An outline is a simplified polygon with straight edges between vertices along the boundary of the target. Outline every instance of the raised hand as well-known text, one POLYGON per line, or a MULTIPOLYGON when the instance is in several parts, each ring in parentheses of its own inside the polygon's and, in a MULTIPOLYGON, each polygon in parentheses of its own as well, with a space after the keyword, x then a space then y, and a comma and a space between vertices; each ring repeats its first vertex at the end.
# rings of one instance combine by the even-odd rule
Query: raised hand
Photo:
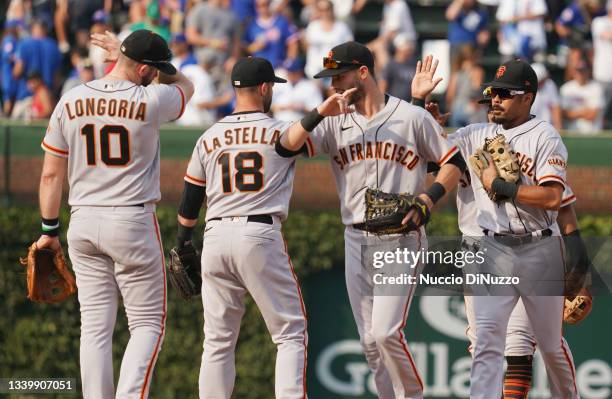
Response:
POLYGON ((334 116, 346 113, 349 113, 353 111, 349 108, 349 101, 352 94, 356 92, 357 88, 352 88, 347 90, 342 93, 336 93, 330 96, 321 104, 316 108, 319 114, 326 117, 329 116, 334 116))
MULTIPOLYGON (((443 126, 445 125, 450 115, 450 112, 449 112, 442 114, 440 111, 438 103, 432 102, 430 102, 425 105, 425 109, 429 112, 440 125, 443 126)), ((443 135, 446 137, 446 134, 443 135)))
POLYGON ((434 59, 432 55, 428 55, 423 61, 419 60, 416 67, 416 72, 411 85, 411 93, 413 98, 424 99, 428 96, 443 79, 441 76, 434 79, 434 77, 439 61, 434 59))
POLYGON ((98 33, 91 34, 91 43, 107 51, 107 54, 104 60, 106 62, 113 62, 117 61, 120 51, 120 45, 121 43, 117 37, 114 33, 106 30, 104 34, 96 34, 98 33))

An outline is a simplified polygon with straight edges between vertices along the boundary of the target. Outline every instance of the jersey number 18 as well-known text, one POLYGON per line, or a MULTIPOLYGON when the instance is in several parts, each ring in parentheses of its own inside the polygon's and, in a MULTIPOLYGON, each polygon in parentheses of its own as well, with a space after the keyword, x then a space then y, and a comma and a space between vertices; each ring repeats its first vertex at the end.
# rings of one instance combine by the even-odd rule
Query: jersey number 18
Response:
POLYGON ((263 159, 261 154, 257 152, 240 152, 234 156, 234 167, 236 172, 233 180, 231 171, 231 153, 225 152, 219 157, 218 162, 221 166, 222 174, 222 180, 223 192, 227 194, 232 192, 232 179, 236 187, 239 191, 245 192, 255 192, 260 190, 263 186, 264 177, 261 171, 263 164, 263 159), (250 175, 249 179, 244 178, 250 175), (246 180, 251 180, 247 184, 246 180))

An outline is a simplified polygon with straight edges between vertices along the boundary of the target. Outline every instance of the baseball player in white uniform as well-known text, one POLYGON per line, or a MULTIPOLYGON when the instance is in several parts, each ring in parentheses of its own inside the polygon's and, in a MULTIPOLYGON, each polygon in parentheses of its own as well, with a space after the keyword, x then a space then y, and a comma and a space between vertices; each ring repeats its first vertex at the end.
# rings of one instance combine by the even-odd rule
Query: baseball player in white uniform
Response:
MULTIPOLYGON (((324 60, 324 70, 314 77, 331 77, 336 95, 353 90, 349 101, 355 107, 348 113, 332 117, 320 108, 311 111, 309 123, 294 126, 280 138, 282 147, 296 151, 305 141, 312 154, 325 153, 329 155, 340 199, 342 219, 346 226, 345 242, 346 283, 352 309, 366 358, 373 373, 379 398, 423 398, 423 384, 409 351, 403 331, 415 285, 411 284, 396 295, 374 295, 374 284, 369 275, 372 269, 370 260, 362 261, 362 248, 382 243, 415 251, 428 248, 423 226, 405 236, 392 235, 378 236, 369 234, 365 223, 365 208, 364 193, 367 187, 375 187, 387 192, 406 192, 418 195, 429 207, 456 185, 465 164, 457 149, 441 136, 441 128, 425 110, 379 91, 373 74, 374 66, 373 56, 365 46, 354 42, 348 42, 333 48, 324 60), (428 161, 436 162, 441 168, 435 183, 425 191, 426 165, 428 161)), ((405 266, 405 272, 414 276, 418 269, 405 266)), ((431 68, 430 61, 423 69, 425 75, 431 68)), ((414 216, 409 214, 404 222, 414 216)))
MULTIPOLYGON (((510 316, 507 329, 504 355, 508 366, 504 377, 503 398, 526 399, 531 385, 532 375, 532 361, 536 346, 536 341, 528 317, 521 299, 519 299, 510 316)), ((465 171, 462 176, 457 187, 456 203, 458 212, 458 226, 463 236, 461 249, 465 251, 475 251, 479 249, 479 242, 482 238, 483 233, 477 222, 478 212, 474 198, 469 171, 465 171)), ((578 234, 578 222, 573 208, 576 198, 570 187, 566 186, 557 220, 560 230, 565 237, 578 234)), ((468 350, 472 355, 477 338, 475 316, 473 308, 472 295, 464 295, 468 327, 466 334, 470 342, 468 350)), ((442 124, 447 115, 441 115, 436 104, 430 103, 425 107, 438 122, 442 124)), ((483 93, 484 97, 480 103, 489 105, 489 122, 493 124, 490 92, 491 88, 487 87, 483 93)), ((413 98, 426 98, 429 92, 423 93, 412 91, 413 98)), ((448 139, 453 143, 455 138, 454 134, 449 134, 448 139)), ((568 252, 575 246, 570 244, 568 252)), ((470 154, 461 154, 466 158, 470 154)), ((581 253, 580 248, 574 252, 581 253)))
POLYGON ((474 347, 470 398, 501 397, 502 391, 503 356, 509 317, 520 298, 547 368, 549 383, 554 398, 579 398, 575 380, 575 370, 570 350, 561 335, 564 280, 564 247, 556 221, 565 188, 565 172, 567 152, 559 135, 553 127, 546 122, 530 117, 529 110, 537 89, 537 77, 529 65, 521 61, 509 61, 498 68, 495 79, 490 83, 492 90, 493 124, 481 124, 471 125, 456 132, 454 141, 464 154, 472 154, 489 138, 501 133, 518 155, 521 174, 519 186, 499 179, 492 163, 483 173, 481 179, 470 169, 470 177, 478 213, 477 219, 479 227, 485 235, 479 248, 486 253, 485 266, 479 271, 494 275, 518 277, 522 283, 518 285, 486 289, 482 286, 472 287, 476 295, 472 298, 476 328, 476 342, 474 347), (511 199, 498 203, 492 202, 485 190, 506 196, 511 199))
MULTIPOLYGON (((178 248, 189 245, 193 228, 196 224, 200 208, 206 196, 207 211, 202 256, 202 297, 204 313, 204 345, 199 381, 200 399, 231 398, 236 373, 234 356, 241 320, 245 310, 243 301, 246 294, 250 294, 259 308, 278 351, 276 360, 275 393, 277 398, 306 398, 307 334, 307 319, 300 288, 281 231, 281 223, 287 216, 295 169, 295 156, 301 153, 308 154, 306 144, 294 151, 279 148, 279 137, 292 123, 274 120, 265 114, 270 110, 274 82, 283 83, 287 81, 275 76, 272 65, 262 57, 241 58, 233 67, 231 79, 236 92, 237 104, 234 113, 220 120, 205 132, 198 140, 185 175, 185 186, 179 210, 178 248)), ((343 96, 337 95, 322 104, 322 109, 337 109, 336 101, 343 96)))
POLYGON ((70 189, 68 202, 71 207, 71 218, 68 234, 69 255, 75 272, 81 315, 80 359, 83 398, 147 398, 154 367, 164 337, 166 314, 166 287, 163 250, 154 205, 160 198, 159 175, 159 124, 178 118, 193 93, 193 85, 170 64, 171 53, 163 39, 153 32, 141 30, 131 33, 120 46, 113 34, 99 35, 93 42, 110 51, 109 60, 117 60, 117 64, 108 75, 70 90, 61 98, 52 115, 42 145, 45 155, 40 186, 40 199, 43 233, 37 243, 38 247, 59 248, 58 221, 63 182, 67 172, 70 189), (130 339, 124 354, 117 389, 115 394, 112 360, 112 339, 120 295, 123 301, 130 331, 130 339), (160 84, 150 84, 159 73, 160 84))

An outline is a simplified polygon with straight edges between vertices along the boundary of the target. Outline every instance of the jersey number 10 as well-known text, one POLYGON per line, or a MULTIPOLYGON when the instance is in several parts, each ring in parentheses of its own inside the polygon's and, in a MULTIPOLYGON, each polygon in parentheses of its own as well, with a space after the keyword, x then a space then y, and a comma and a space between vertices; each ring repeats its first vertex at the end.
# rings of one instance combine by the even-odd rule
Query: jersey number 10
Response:
MULTIPOLYGON (((127 128, 121 125, 104 125, 100 130, 99 140, 100 146, 100 155, 102 162, 109 166, 124 166, 130 161, 129 134, 127 128), (119 135, 119 143, 120 153, 118 157, 111 156, 110 145, 110 137, 113 133, 119 135)), ((85 136, 86 144, 87 164, 91 166, 96 166, 95 129, 95 125, 91 124, 87 124, 81 128, 81 134, 85 136)))
POLYGON ((264 177, 261 171, 263 164, 263 159, 261 154, 257 152, 240 152, 234 156, 234 167, 236 172, 232 179, 231 167, 230 162, 231 157, 230 153, 226 152, 219 157, 218 162, 221 166, 222 174, 222 180, 223 192, 227 194, 232 192, 232 180, 234 180, 235 187, 240 191, 245 192, 255 192, 260 190, 263 186, 264 177), (248 183, 244 181, 246 176, 251 176, 248 183))

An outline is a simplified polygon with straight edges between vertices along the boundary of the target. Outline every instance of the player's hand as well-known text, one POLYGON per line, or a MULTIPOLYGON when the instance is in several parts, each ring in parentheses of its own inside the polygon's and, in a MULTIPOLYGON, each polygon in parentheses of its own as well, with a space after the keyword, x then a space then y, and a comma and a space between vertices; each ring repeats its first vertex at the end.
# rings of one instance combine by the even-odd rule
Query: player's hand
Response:
POLYGON ((106 59, 105 57, 104 62, 114 62, 118 59, 120 51, 120 45, 121 43, 117 37, 114 33, 109 31, 105 31, 105 33, 101 34, 97 33, 91 34, 91 43, 107 51, 106 59))
MULTIPOLYGON (((430 102, 425 105, 425 108, 440 125, 443 126, 445 125, 450 115, 450 112, 449 112, 442 114, 439 107, 438 103, 432 102, 430 102)), ((443 134, 443 135, 446 139, 447 135, 448 134, 444 133, 443 134)))
MULTIPOLYGON (((414 224, 419 225, 420 223, 420 217, 416 210, 412 209, 406 215, 402 221, 402 225, 406 225, 411 220, 414 224)), ((429 210, 433 207, 433 203, 429 197, 430 196, 428 196, 424 194, 419 194, 418 197, 423 200, 429 210)))
POLYGON ((419 60, 417 63, 415 76, 413 78, 411 86, 411 91, 412 97, 420 99, 425 99, 443 79, 441 76, 434 79, 434 77, 439 61, 434 59, 432 55, 428 55, 423 61, 419 60))
POLYGON ((319 114, 326 117, 329 116, 334 116, 347 113, 353 112, 349 106, 349 101, 352 95, 352 94, 356 92, 357 88, 352 88, 340 93, 335 93, 331 95, 321 104, 316 108, 319 114))
POLYGON ((59 237, 55 236, 53 237, 45 235, 41 235, 39 239, 37 240, 36 245, 38 249, 47 248, 57 251, 60 247, 59 237))
POLYGON ((488 162, 488 166, 483 170, 481 178, 482 183, 484 188, 490 193, 493 180, 499 176, 497 170, 493 161, 485 150, 484 154, 488 162))

